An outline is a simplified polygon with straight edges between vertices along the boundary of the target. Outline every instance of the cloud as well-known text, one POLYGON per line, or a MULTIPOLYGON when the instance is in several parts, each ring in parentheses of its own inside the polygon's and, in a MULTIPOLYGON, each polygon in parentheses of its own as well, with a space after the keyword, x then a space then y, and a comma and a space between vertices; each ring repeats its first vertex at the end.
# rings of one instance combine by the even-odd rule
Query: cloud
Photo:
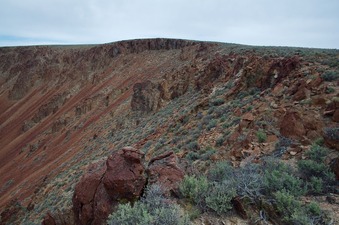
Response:
POLYGON ((318 0, 301 0, 297 1, 287 0, 276 1, 266 0, 194 0, 174 0, 170 1, 160 0, 51 0, 31 0, 27 1, 15 0, 0 0, 0 45, 11 45, 10 36, 15 43, 29 44, 33 42, 37 44, 54 43, 59 44, 102 43, 127 39, 154 37, 165 37, 250 44, 255 45, 268 45, 339 48, 339 16, 338 12, 339 4, 338 0, 327 0, 326 2, 318 0))

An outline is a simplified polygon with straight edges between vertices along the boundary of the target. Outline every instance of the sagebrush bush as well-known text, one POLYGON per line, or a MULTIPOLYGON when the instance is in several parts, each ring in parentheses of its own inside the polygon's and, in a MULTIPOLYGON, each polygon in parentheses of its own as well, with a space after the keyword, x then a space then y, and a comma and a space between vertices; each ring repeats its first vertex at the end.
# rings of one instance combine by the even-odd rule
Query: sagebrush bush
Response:
POLYGON ((118 207, 117 211, 111 214, 108 219, 107 224, 110 225, 135 225, 133 224, 145 225, 152 224, 153 218, 143 203, 137 202, 136 202, 133 207, 129 203, 125 204, 120 204, 118 207))
POLYGON ((261 130, 260 130, 256 133, 258 140, 258 142, 261 143, 265 142, 267 140, 267 136, 265 132, 261 130))
POLYGON ((217 182, 209 184, 209 190, 205 199, 207 207, 215 212, 220 215, 227 212, 232 209, 232 205, 231 201, 236 195, 236 191, 232 183, 226 181, 222 181, 224 182, 218 183, 217 182))
POLYGON ((327 71, 320 76, 326 81, 335 81, 335 80, 339 79, 339 73, 334 71, 327 71))
POLYGON ((235 184, 236 190, 238 195, 242 196, 246 196, 251 198, 254 199, 260 196, 261 196, 261 191, 263 190, 264 184, 263 172, 259 165, 250 163, 243 167, 239 168, 235 171, 235 184))
POLYGON ((211 168, 208 174, 208 179, 211 181, 217 182, 221 182, 226 179, 227 180, 234 179, 234 169, 230 164, 228 161, 223 161, 216 163, 216 164, 212 169, 211 168))
POLYGON ((328 166, 323 163, 319 163, 312 160, 301 160, 298 162, 298 166, 299 170, 303 175, 303 176, 306 180, 312 177, 312 176, 321 178, 325 181, 330 181, 334 179, 334 175, 330 170, 328 166))
POLYGON ((339 127, 326 127, 328 128, 324 128, 324 135, 328 138, 332 140, 337 140, 338 142, 339 138, 339 127))
POLYGON ((273 160, 274 161, 266 161, 266 167, 264 173, 264 188, 266 193, 270 195, 278 191, 286 190, 291 194, 295 196, 299 196, 305 194, 306 190, 303 186, 303 182, 300 178, 296 176, 295 172, 293 171, 291 167, 281 162, 273 160))
POLYGON ((132 207, 130 203, 124 204, 120 204, 115 212, 110 215, 107 221, 108 225, 170 225, 186 225, 190 224, 188 216, 183 214, 182 211, 178 205, 165 198, 162 191, 160 186, 154 185, 147 188, 145 195, 140 201, 135 202, 132 207))
POLYGON ((193 202, 197 204, 199 204, 202 200, 203 202, 204 197, 208 191, 208 185, 209 185, 206 177, 204 176, 197 177, 193 176, 185 176, 183 180, 179 186, 179 189, 181 193, 184 197, 189 199, 193 202))
POLYGON ((309 150, 305 154, 309 159, 319 163, 323 163, 328 153, 328 149, 324 147, 322 147, 316 144, 313 144, 309 150))
POLYGON ((278 211, 282 216, 282 221, 287 225, 292 224, 303 225, 322 224, 326 224, 327 217, 316 203, 312 202, 308 204, 304 205, 292 195, 285 191, 279 191, 274 194, 276 207, 278 211))

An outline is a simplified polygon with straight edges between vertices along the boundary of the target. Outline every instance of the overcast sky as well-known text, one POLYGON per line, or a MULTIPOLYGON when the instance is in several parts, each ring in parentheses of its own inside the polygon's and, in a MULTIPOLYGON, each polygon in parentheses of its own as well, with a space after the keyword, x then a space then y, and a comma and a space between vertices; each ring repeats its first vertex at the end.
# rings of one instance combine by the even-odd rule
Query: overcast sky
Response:
POLYGON ((222 0, 86 0, 0 0, 0 46, 43 44, 87 44, 104 43, 129 39, 164 37, 186 39, 227 42, 254 45, 314 47, 321 48, 339 48, 339 0, 222 0))

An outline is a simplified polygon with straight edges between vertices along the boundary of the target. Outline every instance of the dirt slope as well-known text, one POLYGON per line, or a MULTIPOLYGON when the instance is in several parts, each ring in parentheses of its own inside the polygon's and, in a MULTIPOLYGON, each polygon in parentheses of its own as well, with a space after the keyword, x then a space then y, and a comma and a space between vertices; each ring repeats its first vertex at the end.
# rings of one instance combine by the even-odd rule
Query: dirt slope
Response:
MULTIPOLYGON (((40 218, 58 199, 67 209, 73 186, 89 162, 108 156, 110 151, 124 145, 130 145, 147 150, 146 158, 174 148, 178 156, 184 159, 191 152, 202 154, 199 150, 209 146, 217 146, 217 151, 207 156, 212 160, 230 159, 236 165, 259 158, 263 155, 274 153, 274 145, 282 135, 302 143, 287 152, 287 157, 301 157, 304 149, 317 139, 324 138, 324 128, 338 128, 338 80, 326 80, 323 75, 330 71, 338 71, 339 52, 328 50, 285 48, 263 48, 227 44, 168 39, 144 39, 93 46, 41 46, 0 48, 0 178, 2 185, 0 192, 0 211, 9 209, 21 216, 25 215, 16 205, 35 211, 34 216, 40 218), (180 123, 183 130, 194 131, 208 114, 218 113, 219 117, 210 117, 203 126, 205 130, 194 137, 175 131, 180 123), (256 139, 257 130, 265 130, 269 140, 263 144, 256 139), (173 143, 174 138, 184 136, 187 145, 173 143), (210 112, 221 105, 225 106, 222 112, 210 112), (223 116, 230 124, 215 120, 223 116), (190 146, 188 140, 197 143, 199 147, 190 146)), ((333 151, 332 159, 337 156, 335 141, 328 140, 333 151)))

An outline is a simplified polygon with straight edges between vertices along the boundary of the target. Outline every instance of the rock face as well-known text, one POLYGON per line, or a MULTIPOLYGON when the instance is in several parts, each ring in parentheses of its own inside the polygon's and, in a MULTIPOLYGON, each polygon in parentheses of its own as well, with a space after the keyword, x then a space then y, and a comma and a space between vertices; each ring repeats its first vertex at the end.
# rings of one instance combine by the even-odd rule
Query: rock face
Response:
MULTIPOLYGON (((85 224, 102 225, 117 204, 122 201, 128 201, 132 202, 136 200, 141 196, 146 184, 159 184, 167 194, 175 192, 178 188, 179 182, 183 179, 184 175, 183 171, 178 167, 176 155, 172 152, 161 155, 151 160, 147 171, 144 166, 145 162, 143 161, 144 155, 141 151, 131 147, 126 147, 110 155, 106 162, 102 161, 91 165, 87 173, 81 178, 80 182, 76 185, 73 200, 73 209, 75 217, 75 223, 83 225, 85 224)), ((52 221, 47 214, 46 221, 52 221)), ((49 225, 54 223, 45 223, 49 225)))
POLYGON ((114 153, 108 158, 106 162, 100 162, 92 165, 76 186, 73 198, 73 208, 75 215, 75 220, 76 224, 102 224, 119 200, 125 199, 131 201, 139 197, 146 182, 145 174, 144 173, 145 169, 142 162, 143 153, 131 147, 126 147, 114 153))
POLYGON ((107 168, 106 172, 103 178, 103 183, 105 188, 110 196, 117 200, 124 199, 131 201, 140 195, 146 182, 145 171, 142 160, 144 155, 142 152, 131 147, 126 147, 116 153, 111 155, 106 162, 107 168))
POLYGON ((148 181, 149 184, 157 184, 161 186, 165 194, 169 195, 169 194, 177 192, 178 186, 180 182, 184 176, 182 169, 178 166, 177 162, 177 158, 174 152, 170 152, 161 155, 152 159, 149 164, 147 169, 148 181))
POLYGON ((152 83, 152 82, 148 80, 141 83, 136 83, 133 88, 133 94, 131 103, 131 107, 133 111, 138 111, 149 112, 157 110, 160 106, 160 92, 156 84, 152 83))
POLYGON ((293 138, 298 138, 306 134, 306 131, 302 122, 302 119, 298 112, 292 111, 291 111, 286 112, 286 113, 282 119, 280 126, 280 132, 283 136, 293 138))

